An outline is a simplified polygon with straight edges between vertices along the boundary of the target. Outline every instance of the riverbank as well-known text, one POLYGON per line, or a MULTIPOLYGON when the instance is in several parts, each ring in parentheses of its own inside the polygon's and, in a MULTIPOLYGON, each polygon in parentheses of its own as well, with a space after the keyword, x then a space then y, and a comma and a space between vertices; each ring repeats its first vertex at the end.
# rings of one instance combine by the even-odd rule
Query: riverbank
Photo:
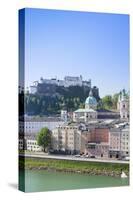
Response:
POLYGON ((78 161, 63 160, 51 159, 30 158, 23 158, 21 157, 19 161, 19 165, 20 169, 39 170, 55 171, 59 172, 74 173, 85 173, 91 175, 102 175, 118 177, 120 176, 122 169, 129 177, 129 164, 108 163, 91 162, 85 161, 84 162, 78 161))

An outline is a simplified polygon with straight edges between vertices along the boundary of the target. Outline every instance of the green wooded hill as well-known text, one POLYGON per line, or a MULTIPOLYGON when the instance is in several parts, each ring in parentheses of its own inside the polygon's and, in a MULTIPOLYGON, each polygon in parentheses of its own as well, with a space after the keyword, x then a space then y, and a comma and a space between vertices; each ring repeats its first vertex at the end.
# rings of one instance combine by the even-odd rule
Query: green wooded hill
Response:
MULTIPOLYGON (((39 115, 56 114, 60 113, 60 110, 63 109, 67 108, 68 111, 73 111, 79 108, 83 108, 84 106, 85 99, 88 97, 90 89, 89 87, 72 86, 67 88, 63 87, 50 88, 45 90, 39 90, 39 92, 35 94, 25 94, 24 96, 25 100, 24 98, 26 113, 28 114, 35 115, 39 115), (50 92, 53 91, 52 93, 50 92)), ((92 87, 93 93, 98 102, 100 100, 99 93, 98 95, 98 90, 95 86, 93 89, 92 87)))
MULTIPOLYGON (((43 88, 39 88, 38 92, 35 94, 30 94, 28 93, 24 94, 24 92, 20 93, 19 96, 19 107, 20 115, 24 113, 31 115, 38 115, 42 116, 43 115, 60 114, 60 110, 63 109, 67 109, 68 112, 73 111, 79 108, 84 108, 85 104, 85 100, 88 96, 90 89, 89 87, 72 86, 67 88, 63 87, 55 87, 49 88, 52 86, 46 85, 48 86, 43 88)), ((113 95, 107 95, 100 99, 98 89, 97 87, 93 87, 92 89, 94 97, 97 99, 98 105, 98 109, 116 110, 117 109, 117 105, 119 93, 117 93, 113 95)), ((127 98, 129 98, 129 96, 127 93, 127 98)))

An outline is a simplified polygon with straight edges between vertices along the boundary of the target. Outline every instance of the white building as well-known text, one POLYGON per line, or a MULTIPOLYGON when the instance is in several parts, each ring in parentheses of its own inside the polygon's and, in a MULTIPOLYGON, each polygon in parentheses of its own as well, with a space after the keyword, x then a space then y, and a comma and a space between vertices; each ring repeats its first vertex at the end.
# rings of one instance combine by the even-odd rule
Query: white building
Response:
POLYGON ((37 86, 32 85, 32 86, 29 87, 29 93, 31 94, 35 94, 37 91, 37 86))
POLYGON ((23 138, 19 138, 19 145, 18 143, 19 150, 24 150, 24 139, 23 138))
MULTIPOLYGON (((87 86, 91 88, 91 82, 90 78, 88 81, 83 81, 81 74, 79 77, 65 76, 63 80, 60 80, 56 78, 49 79, 45 79, 42 77, 40 78, 40 82, 41 84, 45 83, 46 84, 50 84, 54 85, 67 87, 72 86, 87 86)), ((37 81, 36 81, 29 87, 29 91, 31 94, 35 94, 37 91, 37 86, 39 82, 37 81)))
POLYGON ((51 131, 57 127, 57 126, 62 125, 64 124, 64 120, 63 122, 60 118, 50 117, 33 117, 31 118, 25 118, 25 121, 24 122, 20 121, 19 126, 19 132, 21 133, 25 133, 25 135, 34 135, 38 133, 42 128, 47 127, 50 131, 51 129, 51 131))
POLYGON ((121 149, 120 149, 122 157, 123 156, 129 156, 130 152, 130 139, 129 130, 129 126, 128 125, 124 127, 121 131, 121 136, 120 141, 121 145, 121 149))
POLYGON ((83 122, 96 121, 97 119, 97 111, 95 110, 97 107, 97 100, 96 100, 94 96, 93 98, 92 90, 90 90, 89 96, 87 98, 85 102, 85 108, 81 109, 79 109, 73 112, 73 121, 76 122, 83 122))
MULTIPOLYGON (((80 128, 76 125, 72 124, 71 125, 61 126, 57 128, 52 131, 52 141, 51 146, 53 151, 56 152, 70 154, 84 154, 93 155, 99 157, 108 157, 109 151, 109 142, 102 142, 102 140, 101 140, 98 142, 94 141, 94 138, 96 141, 96 136, 98 140, 101 137, 95 135, 95 131, 91 132, 89 128, 89 130, 80 128)), ((103 139, 102 136, 101 139, 103 139)))
POLYGON ((36 136, 30 135, 31 136, 27 135, 23 137, 21 136, 19 139, 19 150, 24 150, 37 152, 42 151, 42 147, 40 147, 37 143, 37 141, 36 136))
POLYGON ((82 76, 77 77, 65 76, 64 79, 64 85, 65 87, 74 86, 82 86, 83 85, 82 76))
POLYGON ((37 142, 36 138, 32 136, 33 137, 29 136, 26 138, 26 150, 31 151, 37 152, 42 151, 42 147, 40 147, 37 143, 37 142))
POLYGON ((109 134, 110 137, 109 142, 110 144, 109 145, 110 157, 113 157, 118 158, 120 155, 121 143, 120 139, 121 133, 121 129, 119 128, 111 128, 109 134))
POLYGON ((67 118, 68 118, 67 114, 67 110, 61 110, 61 120, 65 122, 67 122, 67 118))
POLYGON ((96 111, 92 109, 79 109, 75 111, 74 110, 73 117, 73 121, 76 122, 87 122, 97 120, 97 111, 96 111))
POLYGON ((59 151, 66 152, 69 154, 78 153, 80 153, 81 145, 81 131, 77 129, 79 128, 76 126, 61 126, 57 128, 52 131, 52 141, 51 145, 53 150, 55 151, 59 151))
POLYGON ((110 129, 110 146, 109 144, 110 157, 116 157, 116 158, 124 156, 129 156, 130 149, 130 145, 129 130, 129 125, 126 125, 124 126, 123 127, 121 126, 117 128, 114 128, 110 129))

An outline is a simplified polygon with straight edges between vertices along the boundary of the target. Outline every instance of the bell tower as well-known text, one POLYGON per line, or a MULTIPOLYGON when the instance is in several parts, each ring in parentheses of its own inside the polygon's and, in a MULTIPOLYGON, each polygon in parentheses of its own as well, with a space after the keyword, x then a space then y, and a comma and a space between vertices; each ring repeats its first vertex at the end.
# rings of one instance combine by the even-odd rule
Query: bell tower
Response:
POLYGON ((123 89, 122 92, 121 91, 119 96, 118 103, 118 108, 120 112, 120 118, 123 119, 128 119, 129 117, 129 100, 126 94, 125 89, 123 89))

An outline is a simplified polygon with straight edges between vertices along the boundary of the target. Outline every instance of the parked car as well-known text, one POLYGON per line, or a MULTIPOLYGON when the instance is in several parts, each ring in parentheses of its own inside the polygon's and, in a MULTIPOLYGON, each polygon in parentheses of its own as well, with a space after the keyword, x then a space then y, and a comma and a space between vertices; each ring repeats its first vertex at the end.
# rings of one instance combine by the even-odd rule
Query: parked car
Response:
POLYGON ((93 155, 91 155, 90 158, 95 158, 95 156, 93 155))
POLYGON ((90 156, 89 155, 85 155, 85 158, 90 158, 90 156))
POLYGON ((129 156, 127 156, 122 159, 122 160, 129 161, 130 160, 129 156))
POLYGON ((75 155, 75 157, 81 157, 81 155, 77 154, 79 155, 75 155))

